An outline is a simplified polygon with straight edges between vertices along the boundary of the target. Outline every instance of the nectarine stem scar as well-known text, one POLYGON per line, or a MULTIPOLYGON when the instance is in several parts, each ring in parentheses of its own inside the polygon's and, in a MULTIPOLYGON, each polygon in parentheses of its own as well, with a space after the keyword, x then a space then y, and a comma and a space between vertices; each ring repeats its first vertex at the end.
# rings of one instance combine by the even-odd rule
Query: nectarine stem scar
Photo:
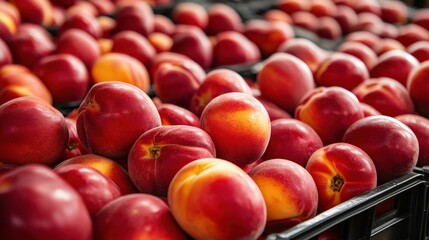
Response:
POLYGON ((67 146, 67 150, 71 150, 69 151, 76 149, 77 148, 77 144, 75 143, 71 143, 67 146))
POLYGON ((160 147, 158 146, 152 146, 150 149, 150 154, 151 158, 158 158, 160 155, 160 147))
POLYGON ((332 179, 330 188, 334 191, 339 192, 341 190, 344 183, 344 179, 339 175, 337 175, 339 174, 335 175, 332 179))

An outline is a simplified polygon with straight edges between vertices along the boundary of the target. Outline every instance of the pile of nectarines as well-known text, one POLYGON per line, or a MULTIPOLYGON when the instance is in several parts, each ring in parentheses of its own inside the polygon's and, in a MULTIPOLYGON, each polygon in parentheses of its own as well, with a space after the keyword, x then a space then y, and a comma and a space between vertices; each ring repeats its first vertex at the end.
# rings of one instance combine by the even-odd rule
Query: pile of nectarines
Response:
POLYGON ((256 19, 246 19, 243 10, 252 11, 252 7, 238 2, 150 0, 11 0, 0 2, 0 239, 262 239, 269 234, 281 232, 374 188, 412 172, 416 166, 429 166, 429 9, 413 10, 400 1, 352 0, 277 0, 267 9, 252 12, 256 19))

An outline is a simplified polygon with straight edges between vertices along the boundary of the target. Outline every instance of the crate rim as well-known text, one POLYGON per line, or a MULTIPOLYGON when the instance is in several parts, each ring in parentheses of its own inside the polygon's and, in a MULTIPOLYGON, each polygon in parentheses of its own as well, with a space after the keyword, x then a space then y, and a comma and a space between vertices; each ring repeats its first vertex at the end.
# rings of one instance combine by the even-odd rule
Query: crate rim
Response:
POLYGON ((267 235, 266 240, 285 239, 295 239, 299 237, 306 239, 315 235, 334 226, 343 220, 351 216, 354 216, 394 196, 399 192, 397 191, 403 192, 421 184, 425 184, 424 177, 421 173, 412 172, 408 174, 381 185, 375 188, 355 197, 319 214, 314 217, 303 222, 281 233, 275 233, 267 235), (302 232, 305 228, 306 232, 302 232))

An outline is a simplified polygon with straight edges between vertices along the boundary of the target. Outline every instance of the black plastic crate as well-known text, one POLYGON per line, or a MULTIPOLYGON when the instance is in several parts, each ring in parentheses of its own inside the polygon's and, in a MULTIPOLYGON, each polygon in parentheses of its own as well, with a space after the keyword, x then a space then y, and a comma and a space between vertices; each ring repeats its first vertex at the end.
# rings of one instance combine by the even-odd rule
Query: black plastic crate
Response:
POLYGON ((427 185, 422 174, 416 173, 409 174, 379 186, 374 189, 338 205, 324 212, 281 233, 267 235, 267 240, 282 239, 318 239, 319 236, 332 228, 341 227, 342 233, 341 239, 387 239, 391 240, 398 239, 404 240, 424 239, 426 219, 426 193, 427 185), (382 206, 388 206, 392 203, 391 208, 381 212, 382 206))
POLYGON ((425 218, 425 222, 423 232, 426 240, 429 240, 429 166, 424 166, 426 167, 416 167, 414 170, 414 172, 418 173, 423 174, 424 178, 426 182, 426 189, 427 187, 426 194, 426 199, 425 218))

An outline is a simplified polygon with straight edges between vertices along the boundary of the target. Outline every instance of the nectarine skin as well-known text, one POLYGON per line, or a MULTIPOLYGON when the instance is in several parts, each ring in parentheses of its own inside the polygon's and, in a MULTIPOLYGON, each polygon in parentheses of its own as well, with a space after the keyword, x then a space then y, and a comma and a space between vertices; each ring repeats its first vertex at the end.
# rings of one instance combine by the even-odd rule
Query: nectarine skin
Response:
POLYGON ((337 4, 337 13, 333 16, 335 20, 339 23, 341 30, 344 35, 348 34, 356 30, 356 26, 358 22, 358 19, 357 14, 350 6, 337 4))
POLYGON ((419 41, 409 45, 406 49, 406 51, 416 58, 421 63, 427 60, 429 60, 429 41, 419 41))
POLYGON ((137 59, 127 54, 115 52, 109 52, 99 57, 94 63, 91 69, 92 83, 93 85, 99 83, 109 81, 119 81, 131 84, 141 89, 146 93, 148 93, 150 88, 150 83, 149 74, 145 66, 137 59))
POLYGON ((292 22, 294 26, 311 32, 314 33, 317 31, 318 25, 318 18, 312 13, 308 11, 298 11, 291 14, 292 22))
POLYGON ((255 182, 240 168, 231 162, 217 158, 205 158, 193 161, 184 166, 174 177, 170 185, 168 195, 168 202, 173 215, 181 227, 190 235, 196 239, 255 239, 261 235, 264 229, 267 215, 267 211, 263 196, 255 182))
POLYGON ((105 205, 95 216, 93 221, 94 231, 94 239, 99 240, 134 239, 168 239, 187 240, 187 235, 178 225, 165 202, 159 198, 148 194, 136 193, 119 197, 105 205))
POLYGON ((216 157, 216 153, 214 143, 208 134, 200 128, 196 127, 181 125, 173 125, 171 126, 161 126, 147 131, 140 136, 135 142, 129 152, 128 157, 128 169, 129 175, 133 182, 140 192, 166 197, 169 185, 174 176, 183 166, 192 161, 201 158, 205 158, 216 157))
POLYGON ((22 165, 12 164, 0 163, 0 177, 13 170, 22 165))
POLYGON ((204 69, 208 69, 212 66, 213 54, 213 50, 212 45, 207 35, 199 28, 194 26, 186 25, 176 25, 175 30, 171 35, 173 42, 170 51, 182 54, 187 56, 193 60, 197 63, 204 69))
POLYGON ((404 50, 390 50, 380 55, 377 62, 370 71, 370 77, 372 78, 385 77, 389 77, 398 81, 405 86, 407 85, 407 80, 409 75, 412 70, 420 65, 419 61, 413 56, 404 50))
POLYGON ((5 65, 12 64, 12 55, 10 51, 8 46, 6 44, 4 40, 0 38, 0 67, 4 66, 5 65))
POLYGON ((421 41, 428 41, 429 39, 429 31, 423 27, 417 24, 413 23, 409 23, 404 25, 399 26, 398 31, 398 35, 394 38, 398 41, 406 47, 407 47, 416 42, 421 41))
POLYGON ((341 142, 328 145, 315 151, 308 161, 306 168, 313 178, 317 186, 319 197, 318 213, 325 211, 364 192, 374 189, 377 185, 377 174, 375 166, 371 158, 361 149, 351 144, 341 142))
POLYGON ((375 49, 376 54, 379 56, 380 56, 385 53, 392 50, 405 50, 405 47, 398 41, 394 39, 390 38, 385 38, 381 39, 378 49, 375 49))
POLYGON ((119 32, 129 30, 139 33, 146 37, 153 32, 154 28, 154 13, 152 8, 147 2, 143 1, 132 1, 118 6, 115 13, 115 17, 116 23, 114 31, 119 32))
POLYGON ((287 53, 276 53, 266 60, 257 75, 257 81, 262 96, 276 104, 291 114, 293 114, 297 106, 303 97, 305 95, 315 88, 315 84, 313 79, 313 75, 308 65, 307 65, 301 60, 299 58, 287 53))
POLYGON ((117 160, 126 157, 135 140, 144 132, 150 129, 161 125, 161 119, 153 102, 145 92, 133 85, 127 83, 115 81, 109 81, 96 84, 92 86, 87 95, 80 105, 77 121, 77 128, 79 137, 88 149, 93 153, 117 160))
POLYGON ((377 63, 378 59, 378 57, 374 50, 369 47, 363 43, 359 42, 347 41, 349 42, 345 42, 338 47, 336 51, 352 55, 358 58, 364 63, 368 70, 369 70, 377 63))
POLYGON ((159 14, 155 14, 154 17, 154 27, 153 32, 157 32, 165 34, 169 36, 170 36, 172 32, 173 32, 175 27, 175 23, 169 17, 159 14))
POLYGON ((377 170, 377 177, 378 185, 410 173, 416 165, 419 154, 419 144, 416 136, 409 127, 398 120, 392 117, 381 115, 363 118, 357 121, 350 126, 344 134, 343 138, 343 142, 349 143, 358 147, 365 151, 373 161, 377 170))
POLYGON ((333 17, 329 16, 322 16, 324 17, 319 17, 319 24, 316 30, 316 34, 322 39, 337 40, 341 37, 343 33, 342 32, 341 27, 339 24, 333 17))
POLYGON ((276 158, 264 161, 251 169, 248 174, 255 181, 262 193, 267 207, 267 223, 264 232, 269 233, 283 231, 291 227, 316 215, 318 202, 318 194, 316 185, 312 177, 304 167, 286 159, 276 158))
POLYGON ((409 76, 407 82, 406 86, 417 111, 419 114, 429 119, 429 82, 426 80, 429 75, 429 62, 424 62, 419 66, 412 71, 409 76))
POLYGON ((62 35, 57 38, 55 52, 58 53, 68 53, 73 55, 79 58, 85 65, 90 72, 92 66, 97 59, 101 56, 101 49, 96 40, 90 35, 84 31, 77 29, 70 29, 65 31, 62 35))
POLYGON ((397 115, 414 113, 414 105, 410 96, 405 86, 395 80, 388 77, 382 77, 370 79, 360 84, 352 91, 357 97, 359 101, 367 104, 373 107, 382 114, 393 117, 397 115))
POLYGON ((361 107, 364 114, 364 117, 376 115, 381 115, 381 113, 373 107, 371 105, 361 102, 360 103, 361 107))
POLYGON ((33 71, 44 83, 50 91, 53 97, 53 102, 58 103, 79 102, 83 100, 89 89, 90 85, 90 80, 88 71, 83 62, 75 56, 70 54, 54 54, 42 58, 34 67, 33 71))
POLYGON ((80 140, 77 131, 76 123, 76 119, 71 116, 67 115, 65 118, 65 121, 68 129, 69 135, 69 139, 67 147, 63 155, 63 159, 61 160, 64 160, 77 156, 90 153, 90 152, 84 145, 80 140))
POLYGON ((316 71, 320 63, 326 58, 328 54, 320 47, 314 42, 308 39, 304 38, 294 38, 285 42, 278 47, 277 52, 283 52, 291 54, 297 57, 306 63, 309 67, 313 74, 316 71))
POLYGON ((16 33, 17 29, 21 23, 21 18, 20 14, 18 10, 12 3, 4 1, 0 2, 0 15, 2 15, 2 18, 0 20, 0 38, 4 40, 5 41, 9 41, 16 33))
POLYGON ((291 24, 283 22, 277 21, 272 22, 265 20, 259 19, 251 20, 247 22, 242 32, 248 39, 255 43, 264 58, 271 56, 272 54, 276 52, 280 45, 295 37, 295 32, 294 32, 291 24))
POLYGON ((85 11, 81 11, 71 14, 66 14, 64 20, 61 24, 58 29, 58 36, 62 34, 64 32, 69 29, 79 29, 86 32, 90 35, 96 39, 100 38, 102 33, 102 30, 100 25, 96 18, 97 17, 92 14, 85 11))
POLYGON ((222 32, 228 31, 241 32, 243 27, 242 19, 236 10, 228 5, 223 3, 218 3, 213 5, 207 10, 208 16, 208 21, 206 30, 206 34, 214 36, 222 32))
POLYGON ((198 116, 200 116, 207 104, 214 98, 222 94, 229 92, 241 92, 249 94, 252 94, 251 89, 242 76, 232 70, 228 69, 216 69, 209 72, 206 77, 198 88, 194 94, 191 99, 190 106, 190 110, 198 116))
POLYGON ((218 67, 223 66, 243 64, 253 64, 261 60, 261 54, 256 44, 251 41, 243 34, 239 32, 233 31, 226 31, 220 33, 216 35, 214 44, 213 49, 213 67, 218 67))
POLYGON ((292 20, 289 14, 279 9, 270 9, 268 10, 262 14, 263 19, 264 19, 271 22, 276 21, 281 21, 290 24, 292 24, 292 20))
POLYGON ((322 17, 327 16, 331 17, 336 15, 337 11, 337 7, 335 3, 333 1, 317 0, 313 0, 308 2, 310 2, 310 3, 308 11, 312 13, 319 18, 322 17))
POLYGON ((379 36, 374 33, 366 31, 355 31, 351 33, 350 33, 345 37, 345 41, 348 42, 350 41, 355 42, 359 42, 364 44, 368 46, 369 48, 374 49, 378 49, 381 39, 379 36))
POLYGON ((166 52, 170 50, 173 44, 173 41, 171 37, 170 36, 163 33, 157 32, 153 32, 148 36, 148 40, 151 45, 152 45, 156 52, 157 53, 166 52))
POLYGON ((412 23, 416 24, 428 30, 429 30, 429 10, 424 8, 425 9, 418 9, 412 17, 411 22, 412 20, 412 23))
POLYGON ((206 77, 206 73, 203 68, 194 61, 187 56, 179 53, 169 52, 164 52, 159 54, 158 54, 153 58, 151 66, 149 70, 152 81, 155 83, 154 76, 158 69, 162 64, 167 63, 183 68, 191 73, 200 82, 206 77))
POLYGON ((197 116, 192 112, 187 109, 174 104, 162 103, 157 105, 157 109, 159 114, 161 118, 162 125, 187 125, 196 127, 200 127, 200 120, 198 116, 197 116))
POLYGON ((175 7, 172 13, 172 18, 176 24, 181 24, 192 25, 204 30, 206 29, 208 22, 208 13, 206 9, 205 9, 203 5, 197 2, 182 2, 175 7))
POLYGON ((381 19, 380 17, 370 12, 359 12, 361 13, 357 13, 357 18, 358 20, 356 25, 355 28, 356 31, 363 31, 375 34, 375 35, 380 36, 382 32, 385 25, 385 24, 381 19))
POLYGON ((0 162, 20 164, 37 163, 50 165, 60 160, 67 146, 69 138, 68 129, 63 116, 60 111, 56 109, 51 105, 40 98, 32 96, 26 96, 13 99, 1 105, 0 106, 0 123, 1 127, 0 134, 0 162))
POLYGON ((201 128, 209 134, 215 144, 217 157, 228 160, 238 165, 244 165, 249 164, 259 159, 265 151, 269 141, 271 125, 269 116, 264 106, 254 97, 245 93, 233 92, 220 95, 212 100, 205 108, 200 118, 201 128))
POLYGON ((256 95, 255 98, 257 98, 263 105, 267 111, 269 115, 271 121, 273 121, 277 119, 289 119, 293 117, 286 111, 278 106, 274 103, 270 101, 259 95, 256 95))
POLYGON ((153 85, 153 89, 157 97, 164 103, 174 104, 184 108, 189 109, 189 105, 192 97, 201 84, 204 79, 206 74, 202 67, 194 61, 182 54, 169 52, 165 52, 155 56, 150 70, 151 78, 153 85))
POLYGON ((419 144, 419 156, 417 162, 417 166, 423 167, 429 165, 429 119, 419 115, 413 114, 402 114, 404 115, 399 115, 395 117, 395 118, 409 127, 417 137, 419 144))
POLYGON ((296 109, 295 114, 295 118, 304 122, 311 126, 318 134, 325 145, 341 141, 344 133, 350 125, 364 116, 359 101, 355 95, 349 91, 341 87, 335 86, 330 87, 318 87, 304 97, 296 109))
POLYGON ((2 89, 0 96, 0 104, 4 103, 15 98, 25 96, 33 96, 38 97, 50 104, 54 103, 53 102, 52 95, 47 86, 43 83, 41 79, 28 70, 22 70, 16 69, 23 65, 11 64, 3 66, 0 70, 0 89, 2 89))
POLYGON ((71 164, 69 165, 64 165, 54 168, 54 172, 58 175, 78 192, 84 202, 87 209, 92 218, 101 208, 111 201, 121 196, 121 193, 119 188, 114 181, 104 175, 94 168, 80 164, 71 164))
POLYGON ((48 31, 44 28, 42 26, 30 23, 23 23, 17 28, 17 32, 13 35, 12 39, 8 43, 8 45, 13 57, 14 63, 23 65, 31 69, 39 60, 41 58, 49 55, 53 53, 56 47, 51 36, 49 35, 48 31))
POLYGON ((292 14, 292 13, 301 11, 304 12, 309 11, 310 5, 310 1, 306 0, 281 0, 277 2, 277 7, 288 14, 292 14))
POLYGON ((0 228, 2 239, 33 239, 37 240, 48 239, 81 240, 88 240, 92 239, 92 228, 91 219, 84 203, 77 192, 51 169, 46 166, 38 164, 28 164, 19 167, 7 173, 0 178, 0 217, 0 228))
POLYGON ((106 39, 110 38, 113 34, 113 32, 116 22, 113 18, 103 15, 101 15, 96 18, 96 19, 101 29, 101 34, 99 38, 100 39, 104 38, 106 39))
POLYGON ((365 64, 361 60, 354 56, 348 54, 340 53, 334 53, 329 57, 322 61, 319 66, 315 73, 315 79, 316 83, 320 86, 339 86, 344 88, 348 90, 351 90, 361 83, 369 78, 369 72, 365 64))
POLYGON ((380 2, 381 12, 381 17, 383 21, 390 23, 399 24, 403 24, 407 22, 408 18, 408 11, 407 6, 404 2, 400 1, 382 1, 384 2, 380 2))
POLYGON ((116 34, 112 37, 112 46, 110 51, 120 53, 126 54, 135 58, 141 62, 146 68, 149 68, 153 57, 155 56, 156 52, 155 48, 151 44, 146 37, 142 36, 142 35, 132 31, 123 31, 116 34))
POLYGON ((88 166, 94 168, 105 176, 109 178, 116 183, 119 188, 122 195, 138 192, 137 191, 129 176, 128 173, 120 164, 113 160, 108 158, 93 154, 83 154, 85 155, 76 156, 65 160, 59 163, 56 167, 59 167, 63 165, 80 164, 88 166))
POLYGON ((48 26, 52 23, 53 17, 53 10, 52 3, 47 0, 37 0, 39 1, 31 0, 14 0, 13 3, 19 12, 23 22, 35 24, 42 26, 48 26))
POLYGON ((323 147, 323 142, 315 130, 305 123, 296 119, 278 119, 271 122, 271 134, 268 146, 261 159, 266 160, 277 158, 287 159, 305 167, 309 157, 319 148, 323 147))

